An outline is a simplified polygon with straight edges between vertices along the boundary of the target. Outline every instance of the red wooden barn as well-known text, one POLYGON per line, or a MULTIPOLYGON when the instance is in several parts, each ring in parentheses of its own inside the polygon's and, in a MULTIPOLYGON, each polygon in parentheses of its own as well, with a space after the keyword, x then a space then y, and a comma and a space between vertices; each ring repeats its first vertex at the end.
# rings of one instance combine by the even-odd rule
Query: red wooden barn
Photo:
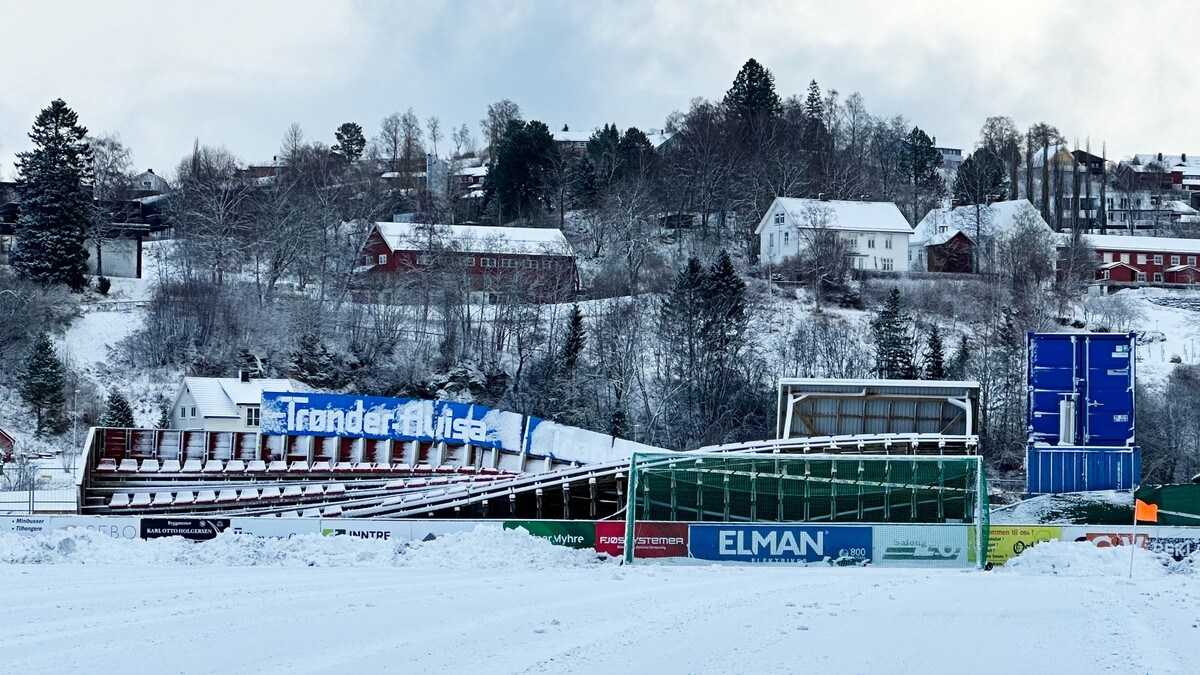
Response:
POLYGON ((561 230, 548 228, 493 227, 489 226, 378 222, 362 248, 359 271, 377 287, 388 286, 390 280, 411 287, 427 283, 436 275, 448 275, 468 280, 472 291, 494 294, 524 294, 532 300, 543 302, 557 302, 571 299, 578 290, 578 276, 573 250, 561 230))

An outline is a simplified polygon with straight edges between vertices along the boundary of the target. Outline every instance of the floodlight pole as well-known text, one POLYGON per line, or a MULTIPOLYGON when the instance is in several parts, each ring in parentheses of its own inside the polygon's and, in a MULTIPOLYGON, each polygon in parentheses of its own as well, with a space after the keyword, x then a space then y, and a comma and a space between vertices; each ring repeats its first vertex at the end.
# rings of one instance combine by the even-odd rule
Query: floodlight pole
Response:
POLYGON ((78 408, 77 403, 80 390, 75 388, 73 397, 72 420, 72 453, 78 450, 77 446, 78 444, 77 438, 78 424, 78 408))

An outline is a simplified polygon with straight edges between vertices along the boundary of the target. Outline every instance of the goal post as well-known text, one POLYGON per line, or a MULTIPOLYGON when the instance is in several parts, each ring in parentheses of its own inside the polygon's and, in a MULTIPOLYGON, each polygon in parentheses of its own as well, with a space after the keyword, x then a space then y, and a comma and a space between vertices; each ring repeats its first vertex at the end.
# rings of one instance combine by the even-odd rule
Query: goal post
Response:
MULTIPOLYGON (((761 525, 768 529, 744 531, 746 537, 769 538, 771 525, 826 526, 822 532, 841 536, 854 528, 855 542, 865 537, 873 540, 874 562, 885 563, 955 561, 964 566, 983 562, 987 548, 988 516, 986 480, 980 456, 942 456, 678 452, 638 452, 631 457, 624 554, 627 563, 639 557, 639 544, 668 524, 688 524, 693 534, 711 535, 709 524, 761 525)), ((690 537, 688 555, 698 558, 696 536, 690 537)), ((858 558, 861 547, 850 543, 838 550, 851 550, 858 558)))

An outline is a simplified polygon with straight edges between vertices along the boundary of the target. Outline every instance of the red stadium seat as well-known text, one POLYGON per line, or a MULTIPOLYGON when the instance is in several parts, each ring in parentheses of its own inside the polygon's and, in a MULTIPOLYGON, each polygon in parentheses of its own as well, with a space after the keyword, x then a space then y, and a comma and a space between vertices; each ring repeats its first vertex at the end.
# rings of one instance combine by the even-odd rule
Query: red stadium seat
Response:
POLYGON ((279 487, 271 486, 272 487, 267 487, 262 490, 261 499, 266 500, 281 499, 281 492, 279 487))
POLYGON ((307 462, 298 460, 293 462, 288 469, 289 472, 306 472, 309 470, 309 466, 307 462))
POLYGON ((246 488, 241 490, 238 497, 238 501, 251 501, 260 499, 259 491, 254 488, 246 488))
POLYGON ((433 469, 431 465, 427 464, 418 464, 412 469, 413 473, 433 473, 433 469))
POLYGON ((342 483, 333 483, 328 486, 325 492, 326 496, 338 495, 346 494, 346 485, 342 483))
POLYGON ((222 489, 217 496, 216 501, 219 503, 223 503, 236 502, 238 499, 238 494, 237 490, 231 489, 222 489))
POLYGON ((340 517, 342 514, 342 507, 337 504, 326 507, 323 511, 323 517, 340 517))
POLYGON ((231 459, 226 465, 224 471, 227 473, 244 473, 246 470, 246 466, 244 461, 240 459, 231 459))
POLYGON ((178 459, 169 459, 163 461, 159 471, 161 473, 181 473, 181 466, 178 459))
POLYGON ((156 492, 153 499, 152 506, 160 507, 173 505, 173 494, 169 492, 156 492))
POLYGON ((287 470, 287 465, 285 461, 279 460, 274 460, 269 463, 266 470, 270 473, 285 473, 287 470))
POLYGON ((350 462, 338 462, 333 466, 333 471, 338 473, 347 472, 351 472, 355 470, 355 464, 350 462))
POLYGON ((146 459, 141 462, 139 470, 140 473, 157 473, 160 469, 160 462, 156 459, 146 459))
POLYGON ((373 472, 379 470, 385 471, 389 469, 386 465, 381 468, 377 468, 376 465, 370 462, 358 462, 353 465, 353 472, 373 472))
POLYGON ((449 465, 440 465, 434 470, 438 473, 452 473, 456 472, 456 467, 449 465))
POLYGON ((224 465, 222 461, 217 459, 209 459, 205 464, 202 471, 204 473, 221 473, 224 469, 224 465))
POLYGON ((175 494, 174 504, 176 506, 193 504, 196 500, 194 493, 190 491, 183 491, 175 494))
POLYGON ((134 494, 129 505, 132 507, 147 507, 152 505, 152 499, 150 493, 144 493, 140 492, 134 494))
POLYGON ((323 486, 315 484, 309 484, 304 487, 303 494, 306 497, 318 497, 322 495, 324 490, 323 486))
POLYGON ((126 493, 114 493, 109 504, 109 508, 121 508, 130 506, 130 496, 126 493))
POLYGON ((123 472, 133 473, 137 472, 139 465, 137 459, 122 459, 116 471, 123 472))
POLYGON ((398 463, 400 464, 391 465, 391 471, 396 472, 411 473, 413 470, 411 466, 405 463, 398 463))
POLYGON ((115 460, 110 458, 100 459, 96 469, 99 472, 115 472, 117 469, 117 464, 115 460))
POLYGON ((284 488, 282 495, 282 499, 291 499, 300 498, 303 494, 303 488, 298 485, 289 485, 284 488))
POLYGON ((198 505, 215 503, 217 498, 214 490, 201 490, 198 492, 194 503, 198 505))
POLYGON ((265 462, 261 460, 252 460, 246 464, 246 468, 245 469, 246 473, 263 473, 267 471, 267 466, 265 462))
POLYGON ((202 463, 200 459, 186 459, 181 470, 182 473, 200 473, 202 470, 202 463))
POLYGON ((328 472, 332 471, 330 464, 330 462, 322 460, 314 462, 309 469, 310 472, 328 472))

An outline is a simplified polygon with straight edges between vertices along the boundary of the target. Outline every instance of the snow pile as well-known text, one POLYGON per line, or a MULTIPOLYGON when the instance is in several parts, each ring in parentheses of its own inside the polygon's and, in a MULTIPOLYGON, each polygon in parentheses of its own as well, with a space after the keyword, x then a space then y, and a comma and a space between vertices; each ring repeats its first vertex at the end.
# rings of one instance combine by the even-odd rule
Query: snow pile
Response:
MULTIPOLYGON (((1129 576, 1131 551, 1129 546, 1118 546, 1100 547, 1090 542, 1047 541, 1026 549, 1017 557, 1007 562, 1001 569, 1005 572, 1029 576, 1049 575, 1078 577, 1129 576)), ((1192 568, 1187 561, 1177 564, 1168 556, 1135 546, 1133 550, 1133 577, 1158 577, 1178 572, 1190 572, 1192 568)))
POLYGON ((480 526, 472 531, 446 534, 426 542, 395 542, 340 536, 300 535, 285 539, 262 537, 226 532, 207 542, 194 542, 178 537, 143 540, 119 539, 91 531, 76 528, 32 535, 0 532, 0 564, 89 564, 171 566, 410 567, 453 569, 526 569, 535 570, 585 566, 597 563, 596 553, 558 546, 525 533, 492 526, 480 526))

